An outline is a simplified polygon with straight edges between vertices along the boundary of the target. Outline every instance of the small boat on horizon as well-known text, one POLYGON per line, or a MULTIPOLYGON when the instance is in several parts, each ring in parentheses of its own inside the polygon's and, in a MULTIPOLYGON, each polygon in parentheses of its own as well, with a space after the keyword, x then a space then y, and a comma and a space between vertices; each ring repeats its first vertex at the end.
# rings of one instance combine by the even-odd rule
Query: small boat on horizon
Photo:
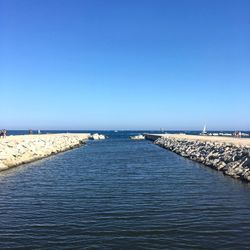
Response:
POLYGON ((145 138, 145 136, 141 134, 133 136, 129 136, 130 139, 133 140, 144 140, 145 138))
POLYGON ((207 135, 206 126, 206 124, 205 124, 203 129, 201 133, 199 134, 202 135, 207 135))

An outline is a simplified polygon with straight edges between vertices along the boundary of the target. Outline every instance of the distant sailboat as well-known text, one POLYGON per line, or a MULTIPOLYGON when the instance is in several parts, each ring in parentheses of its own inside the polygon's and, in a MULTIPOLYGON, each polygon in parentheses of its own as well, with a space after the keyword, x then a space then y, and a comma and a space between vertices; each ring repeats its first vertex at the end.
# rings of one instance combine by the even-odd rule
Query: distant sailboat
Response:
POLYGON ((203 130, 200 134, 201 135, 207 135, 206 126, 205 124, 203 130))

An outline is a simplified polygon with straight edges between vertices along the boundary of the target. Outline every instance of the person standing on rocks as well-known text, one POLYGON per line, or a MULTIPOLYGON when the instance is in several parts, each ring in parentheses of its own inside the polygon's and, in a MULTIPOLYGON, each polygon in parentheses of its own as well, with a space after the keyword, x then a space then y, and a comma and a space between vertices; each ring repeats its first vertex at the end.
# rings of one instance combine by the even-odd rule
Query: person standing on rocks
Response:
POLYGON ((5 130, 7 129, 2 129, 0 132, 0 137, 5 138, 6 138, 7 131, 5 130))

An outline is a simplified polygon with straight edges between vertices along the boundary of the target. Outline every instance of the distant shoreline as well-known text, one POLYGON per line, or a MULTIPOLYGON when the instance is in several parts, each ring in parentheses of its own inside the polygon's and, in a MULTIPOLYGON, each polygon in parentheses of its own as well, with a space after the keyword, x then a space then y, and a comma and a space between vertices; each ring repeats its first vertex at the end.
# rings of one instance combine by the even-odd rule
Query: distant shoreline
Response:
POLYGON ((236 145, 249 146, 250 148, 250 138, 244 138, 246 137, 241 138, 222 136, 204 136, 198 135, 178 134, 147 134, 148 139, 150 136, 152 140, 155 140, 161 137, 164 138, 183 139, 196 141, 200 141, 215 142, 223 144, 232 144, 236 145))

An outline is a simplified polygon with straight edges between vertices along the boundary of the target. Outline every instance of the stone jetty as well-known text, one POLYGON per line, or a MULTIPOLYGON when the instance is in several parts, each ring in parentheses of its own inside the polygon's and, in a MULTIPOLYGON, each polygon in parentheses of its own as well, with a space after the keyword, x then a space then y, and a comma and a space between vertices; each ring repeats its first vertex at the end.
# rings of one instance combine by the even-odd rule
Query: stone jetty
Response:
MULTIPOLYGON (((30 162, 47 157, 51 155, 55 154, 75 148, 80 146, 85 143, 86 140, 91 139, 96 139, 97 135, 94 136, 90 134, 86 133, 66 133, 64 134, 54 134, 32 135, 27 135, 9 136, 5 138, 0 138, 0 171, 26 163, 30 162)), ((100 137, 103 139, 103 136, 100 137)))
POLYGON ((179 134, 147 134, 144 136, 148 139, 153 140, 155 144, 172 151, 182 156, 201 163, 222 172, 226 175, 239 179, 250 182, 250 138, 238 138, 199 136, 179 134))

